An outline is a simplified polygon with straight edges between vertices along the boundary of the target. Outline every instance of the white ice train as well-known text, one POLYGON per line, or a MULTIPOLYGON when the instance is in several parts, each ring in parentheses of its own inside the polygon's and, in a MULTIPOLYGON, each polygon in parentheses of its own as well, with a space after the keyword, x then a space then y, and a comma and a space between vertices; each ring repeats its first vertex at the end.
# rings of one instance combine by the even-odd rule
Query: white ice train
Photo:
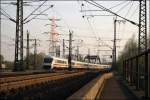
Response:
MULTIPOLYGON (((44 59, 43 64, 43 68, 48 70, 49 69, 64 69, 68 68, 68 60, 67 59, 57 58, 58 57, 45 56, 44 59)), ((72 61, 71 65, 72 63, 72 68, 77 69, 109 69, 112 67, 110 65, 98 64, 88 63, 76 61, 72 61)))

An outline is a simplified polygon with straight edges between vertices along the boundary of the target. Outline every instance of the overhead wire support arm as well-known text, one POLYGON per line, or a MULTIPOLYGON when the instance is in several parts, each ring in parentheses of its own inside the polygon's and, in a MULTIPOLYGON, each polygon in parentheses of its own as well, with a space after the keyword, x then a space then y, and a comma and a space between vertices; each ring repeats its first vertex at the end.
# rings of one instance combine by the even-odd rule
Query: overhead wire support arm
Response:
POLYGON ((88 1, 90 0, 83 0, 86 1, 88 3, 93 5, 101 9, 113 14, 129 22, 134 25, 138 26, 139 28, 139 24, 128 19, 121 16, 107 8, 106 8, 103 6, 99 4, 92 0, 88 1), (91 1, 93 2, 90 2, 91 1))

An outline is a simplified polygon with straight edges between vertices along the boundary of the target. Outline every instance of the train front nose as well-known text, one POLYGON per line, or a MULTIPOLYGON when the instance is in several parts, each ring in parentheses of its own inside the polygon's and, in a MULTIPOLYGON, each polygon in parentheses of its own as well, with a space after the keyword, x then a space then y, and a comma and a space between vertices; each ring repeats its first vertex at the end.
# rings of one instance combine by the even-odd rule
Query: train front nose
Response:
POLYGON ((43 68, 46 69, 51 69, 51 67, 53 59, 50 57, 45 57, 44 59, 43 68))

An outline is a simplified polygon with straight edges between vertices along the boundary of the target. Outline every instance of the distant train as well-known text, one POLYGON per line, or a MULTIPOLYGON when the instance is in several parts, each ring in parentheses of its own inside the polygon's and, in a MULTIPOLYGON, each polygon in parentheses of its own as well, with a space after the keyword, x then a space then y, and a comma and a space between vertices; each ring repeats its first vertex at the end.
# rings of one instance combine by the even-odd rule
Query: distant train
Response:
MULTIPOLYGON (((43 68, 48 70, 49 69, 64 69, 68 68, 68 60, 67 59, 57 58, 58 57, 45 56, 44 59, 43 64, 43 68)), ((76 61, 72 60, 74 61, 71 61, 72 67, 74 69, 109 69, 112 67, 109 65, 97 64, 82 62, 76 61)))

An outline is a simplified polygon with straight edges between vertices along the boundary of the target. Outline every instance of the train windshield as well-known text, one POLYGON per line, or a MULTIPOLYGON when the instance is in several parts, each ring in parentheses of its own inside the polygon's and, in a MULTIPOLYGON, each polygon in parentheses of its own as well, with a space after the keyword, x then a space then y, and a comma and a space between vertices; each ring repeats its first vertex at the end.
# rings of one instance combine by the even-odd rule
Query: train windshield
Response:
POLYGON ((53 59, 54 58, 44 58, 44 63, 51 63, 53 59))

